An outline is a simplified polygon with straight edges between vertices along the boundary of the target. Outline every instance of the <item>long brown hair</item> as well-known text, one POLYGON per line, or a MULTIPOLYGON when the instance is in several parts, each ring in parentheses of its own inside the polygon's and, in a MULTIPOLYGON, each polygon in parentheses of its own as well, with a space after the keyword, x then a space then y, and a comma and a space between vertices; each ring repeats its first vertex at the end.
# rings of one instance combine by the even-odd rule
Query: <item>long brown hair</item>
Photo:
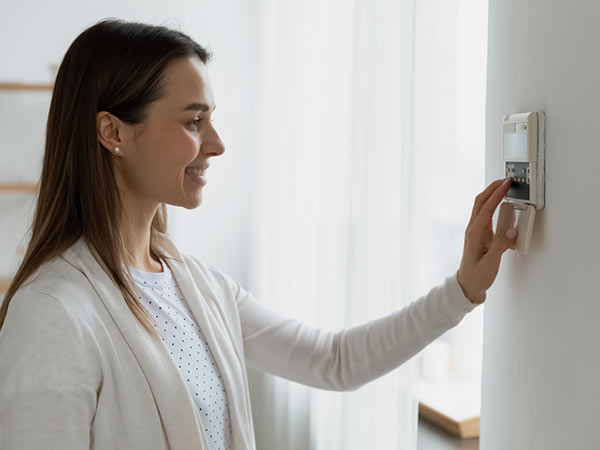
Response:
MULTIPOLYGON (((30 231, 30 239, 23 259, 9 286, 0 309, 0 330, 4 322, 10 301, 20 286, 46 262, 59 255, 84 236, 103 268, 121 291, 130 310, 148 332, 156 335, 148 314, 138 300, 133 290, 129 276, 124 273, 121 265, 128 260, 119 222, 121 203, 112 165, 112 157, 97 138, 96 116, 99 111, 108 111, 130 125, 141 123, 146 119, 149 106, 166 94, 163 73, 168 64, 176 58, 198 56, 204 64, 212 57, 211 53, 182 32, 164 27, 109 18, 102 20, 82 32, 72 43, 61 62, 54 85, 47 123, 44 158, 36 207, 30 231)), ((156 246, 156 232, 167 233, 166 205, 161 204, 151 222, 150 253, 154 259, 165 257, 156 246)))

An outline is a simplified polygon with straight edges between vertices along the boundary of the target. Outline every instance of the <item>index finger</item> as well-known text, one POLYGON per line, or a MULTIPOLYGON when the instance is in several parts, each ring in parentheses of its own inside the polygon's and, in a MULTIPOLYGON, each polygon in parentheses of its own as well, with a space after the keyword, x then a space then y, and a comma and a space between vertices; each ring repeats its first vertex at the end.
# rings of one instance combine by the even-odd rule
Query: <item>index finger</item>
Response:
POLYGON ((490 223, 493 215, 498 205, 502 200, 510 188, 512 182, 512 178, 507 178, 501 185, 496 188, 485 202, 481 208, 478 215, 474 222, 482 222, 486 224, 490 223))
POLYGON ((505 179, 498 179, 489 184, 476 198, 474 204, 472 211, 471 218, 469 222, 468 226, 471 226, 478 216, 481 209, 485 203, 491 196, 499 186, 501 186, 505 179))

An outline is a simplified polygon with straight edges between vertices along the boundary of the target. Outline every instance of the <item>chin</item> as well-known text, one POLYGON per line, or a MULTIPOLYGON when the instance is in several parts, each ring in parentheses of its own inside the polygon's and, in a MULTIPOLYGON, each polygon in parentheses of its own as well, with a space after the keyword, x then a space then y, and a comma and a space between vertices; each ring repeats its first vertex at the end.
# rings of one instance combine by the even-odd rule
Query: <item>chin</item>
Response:
POLYGON ((195 199, 194 200, 194 201, 187 202, 183 205, 182 206, 186 209, 190 210, 198 208, 201 205, 202 201, 202 197, 200 196, 199 198, 195 199))
POLYGON ((162 202, 169 205, 177 207, 181 207, 190 210, 198 208, 201 205, 202 201, 202 197, 201 195, 196 198, 192 199, 189 198, 184 200, 180 200, 169 202, 171 201, 162 202))

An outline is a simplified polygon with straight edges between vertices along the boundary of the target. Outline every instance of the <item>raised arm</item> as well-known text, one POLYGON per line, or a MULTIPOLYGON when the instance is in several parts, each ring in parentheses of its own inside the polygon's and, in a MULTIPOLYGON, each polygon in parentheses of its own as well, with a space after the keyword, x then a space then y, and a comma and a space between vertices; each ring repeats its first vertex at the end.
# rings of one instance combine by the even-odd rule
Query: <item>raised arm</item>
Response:
POLYGON ((334 332, 312 327, 290 318, 281 317, 262 305, 252 294, 238 286, 238 304, 243 332, 247 366, 304 384, 323 389, 344 391, 356 389, 368 382, 382 376, 408 360, 446 331, 458 324, 465 314, 476 307, 464 295, 457 281, 456 275, 447 278, 443 284, 434 288, 426 295, 400 310, 360 325, 334 332))
POLYGON ((428 294, 400 310, 361 325, 335 332, 327 331, 305 325, 296 320, 281 317, 269 311, 249 293, 237 285, 236 294, 243 332, 247 365, 301 383, 324 389, 339 390, 353 390, 370 381, 387 373, 405 362, 446 331, 458 324, 465 314, 484 301, 486 292, 496 278, 502 254, 516 242, 516 230, 499 228, 494 234, 492 219, 495 210, 510 187, 511 179, 493 181, 475 200, 471 218, 466 231, 463 257, 457 274, 447 278, 443 284, 432 289, 428 294))

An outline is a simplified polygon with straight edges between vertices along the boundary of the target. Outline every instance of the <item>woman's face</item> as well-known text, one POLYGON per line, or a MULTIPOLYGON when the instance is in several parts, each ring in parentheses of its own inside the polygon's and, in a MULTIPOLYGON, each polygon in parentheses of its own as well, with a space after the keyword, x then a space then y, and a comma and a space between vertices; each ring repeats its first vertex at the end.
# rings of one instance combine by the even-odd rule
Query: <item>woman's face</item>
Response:
POLYGON ((212 123, 211 115, 215 108, 213 94, 205 64, 197 57, 187 57, 173 60, 165 70, 166 91, 167 95, 152 104, 149 109, 146 121, 141 124, 131 125, 120 123, 124 130, 119 155, 115 160, 120 187, 133 197, 133 201, 148 204, 165 203, 190 209, 198 207, 202 200, 202 189, 206 182, 205 173, 210 157, 220 155, 225 151, 224 146, 212 123))

